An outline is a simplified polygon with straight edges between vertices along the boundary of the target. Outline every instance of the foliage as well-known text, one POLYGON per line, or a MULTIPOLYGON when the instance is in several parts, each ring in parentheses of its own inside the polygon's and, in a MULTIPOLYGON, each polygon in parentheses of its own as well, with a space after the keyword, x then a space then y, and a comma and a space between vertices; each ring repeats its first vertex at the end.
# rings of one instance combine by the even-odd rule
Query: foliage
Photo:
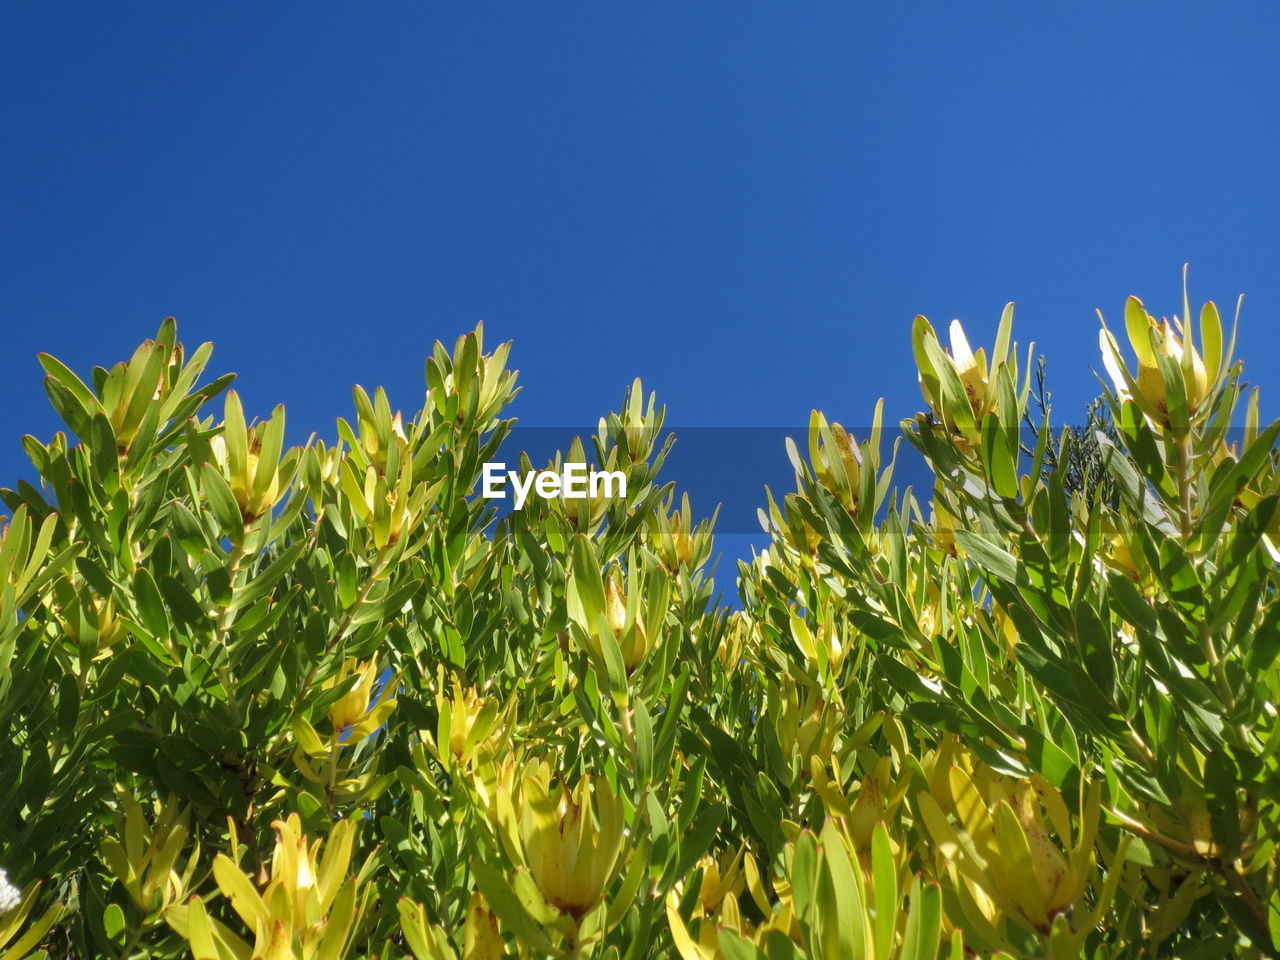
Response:
POLYGON ((861 439, 815 411, 802 446, 788 443, 797 490, 765 501, 770 546, 738 570, 739 610, 719 604, 709 572, 712 526, 656 477, 669 447, 662 408, 635 383, 594 435, 566 453, 627 474, 627 500, 537 500, 501 519, 474 491, 512 426, 502 413, 517 391, 506 344, 486 354, 480 328, 430 355, 421 409, 404 417, 382 390, 354 389, 355 417, 337 422, 337 440, 286 448, 284 408, 250 421, 227 376, 199 386, 211 346, 185 354, 170 320, 125 363, 94 369, 88 383, 45 355, 46 390, 67 432, 22 441, 40 479, 0 492, 11 513, 0 547, 0 861, 23 891, 0 921, 0 957, 393 958, 585 957, 784 958, 1275 956, 1280 942, 1279 697, 1280 421, 1263 427, 1214 305, 1159 324, 1132 298, 1123 317, 1136 365, 1104 327, 1101 346, 1110 381, 1092 433, 1055 432, 1045 407, 1028 440, 1032 351, 1020 364, 1008 307, 989 355, 952 324, 949 351, 922 317, 911 334, 927 410, 901 427, 934 472, 928 502, 894 486, 880 410, 861 439))

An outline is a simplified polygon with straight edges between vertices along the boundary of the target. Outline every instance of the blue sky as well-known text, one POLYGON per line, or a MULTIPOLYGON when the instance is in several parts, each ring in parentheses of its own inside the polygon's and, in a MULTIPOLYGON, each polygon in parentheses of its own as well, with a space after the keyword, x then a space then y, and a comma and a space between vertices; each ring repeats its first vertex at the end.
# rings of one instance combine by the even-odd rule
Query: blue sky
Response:
POLYGON ((530 425, 592 424, 638 375, 667 403, 671 425, 803 426, 811 406, 848 425, 865 424, 880 395, 893 421, 920 407, 908 341, 911 316, 962 317, 975 343, 991 340, 1002 304, 1018 301, 1017 339, 1041 344, 1061 414, 1070 419, 1095 391, 1097 307, 1118 318, 1125 294, 1138 293, 1158 315, 1178 308, 1180 264, 1192 262, 1192 297, 1229 304, 1246 292, 1240 344, 1251 381, 1280 386, 1280 157, 1280 6, 1273 4, 614 4, 197 4, 51 2, 0 4, 0 404, 0 485, 23 469, 19 435, 54 430, 34 356, 44 349, 80 370, 122 359, 172 313, 188 343, 215 340, 214 368, 236 371, 250 413, 284 402, 297 440, 349 413, 351 384, 386 385, 395 405, 413 409, 422 394, 422 362, 435 338, 450 340, 483 318, 493 340, 512 338, 525 389, 515 412, 530 425))

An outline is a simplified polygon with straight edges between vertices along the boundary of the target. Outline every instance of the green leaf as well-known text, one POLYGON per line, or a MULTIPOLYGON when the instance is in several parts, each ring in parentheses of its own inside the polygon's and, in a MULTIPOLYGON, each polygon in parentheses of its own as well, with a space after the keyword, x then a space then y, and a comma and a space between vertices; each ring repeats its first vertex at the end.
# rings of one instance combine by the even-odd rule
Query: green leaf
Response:
POLYGON ((637 783, 641 786, 647 786, 651 781, 653 770, 654 745, 652 723, 648 711, 643 702, 637 699, 632 703, 635 746, 635 759, 637 783))
POLYGON ((883 821, 876 824, 871 837, 871 853, 874 890, 875 920, 875 958, 890 958, 892 950, 899 905, 897 864, 892 852, 887 829, 883 821))
MULTIPOLYGON (((663 886, 667 886, 692 872, 697 862, 710 848, 720 827, 727 815, 727 809, 719 803, 702 807, 693 826, 684 837, 680 839, 678 861, 673 861, 674 869, 664 876, 663 886)), ((690 816, 681 809, 681 816, 690 816)))
POLYGON ((998 415, 993 413, 985 418, 982 425, 983 461, 987 479, 998 496, 1005 498, 1017 498, 1019 491, 1017 477, 1017 447, 1010 444, 1007 432, 1002 428, 998 415))
POLYGON ((823 829, 821 858, 834 900, 830 905, 824 896, 822 906, 831 906, 835 909, 820 909, 820 913, 813 918, 814 925, 823 931, 822 941, 828 948, 835 947, 835 952, 827 949, 826 956, 863 957, 868 947, 865 937, 867 906, 864 894, 860 868, 851 859, 845 847, 844 841, 831 820, 823 829))
POLYGON ((185 586, 171 576, 162 576, 158 582, 160 590, 170 609, 182 622, 194 626, 207 626, 209 622, 208 616, 185 586))
POLYGON ((974 561, 983 571, 1012 584, 1019 584, 1019 563, 1014 556, 1000 546, 993 540, 965 530, 955 530, 956 542, 974 561))
POLYGON ((139 567, 135 573, 133 581, 133 598, 143 627, 155 638, 168 638, 171 629, 168 615, 164 600, 153 576, 146 567, 139 567))
POLYGON ((51 355, 44 353, 39 353, 37 359, 49 376, 56 380, 88 411, 98 406, 98 400, 80 378, 60 361, 51 355))
POLYGON ((603 614, 600 614, 596 622, 596 635, 599 641, 611 693, 619 703, 625 703, 627 687, 625 664, 619 645, 603 614))
POLYGON ((789 879, 791 884, 792 895, 797 917, 803 925, 812 921, 816 903, 819 863, 818 847, 815 836, 807 830, 800 834, 794 845, 789 879))
POLYGON ((306 542, 301 540, 292 544, 263 569, 255 572, 245 584, 236 590, 229 608, 232 612, 244 609, 269 593, 286 573, 290 571, 308 547, 306 542))
POLYGON ((46 394, 55 410, 72 432, 79 437, 88 435, 91 414, 97 410, 96 404, 89 406, 81 402, 79 398, 60 381, 48 376, 45 381, 46 394))
POLYGON ((244 525, 241 511, 229 484, 216 465, 205 463, 200 470, 201 487, 208 501, 209 506, 223 533, 237 542, 243 534, 244 525))
POLYGON ((900 960, 936 960, 941 942, 942 901, 940 886, 936 883, 923 884, 918 874, 914 879, 909 896, 910 907, 904 931, 900 960))
POLYGON ((1220 849, 1220 855, 1225 862, 1234 862, 1240 851, 1241 841, 1239 799, 1236 767, 1223 751, 1215 751, 1208 754, 1205 763, 1205 802, 1209 812, 1213 838, 1220 849))
POLYGON ((267 491, 276 474, 276 468, 280 461, 283 448, 285 425, 285 411, 283 405, 277 405, 268 421, 259 426, 257 435, 260 443, 259 459, 253 481, 252 494, 254 498, 262 497, 267 491))
POLYGON ((229 473, 234 477, 246 477, 248 449, 248 434, 242 405, 237 392, 231 389, 225 397, 223 430, 229 473))
MULTIPOLYGON (((726 960, 761 960, 762 954, 753 942, 726 928, 722 928, 719 932, 719 941, 720 949, 726 960)), ((710 922, 704 918, 703 922, 710 922)))
POLYGON ((532 949, 545 954, 556 952, 542 929, 525 910, 503 873, 483 861, 474 858, 471 862, 472 872, 480 889, 493 910, 511 930, 532 949))
POLYGON ((573 550, 573 582, 584 613, 584 625, 593 628, 605 611, 606 607, 604 589, 600 566, 589 538, 580 534, 574 537, 573 550))
POLYGON ((103 916, 103 926, 109 939, 118 940, 123 934, 126 924, 124 912, 118 904, 112 903, 105 910, 103 916))

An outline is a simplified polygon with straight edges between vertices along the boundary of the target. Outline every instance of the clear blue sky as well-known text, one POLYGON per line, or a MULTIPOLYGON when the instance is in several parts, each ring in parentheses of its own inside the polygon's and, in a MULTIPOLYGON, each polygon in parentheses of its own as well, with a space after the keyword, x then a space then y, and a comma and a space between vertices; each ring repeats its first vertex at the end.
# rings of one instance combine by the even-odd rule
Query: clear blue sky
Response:
POLYGON ((494 340, 512 338, 525 389, 516 411, 527 425, 589 424, 617 404, 633 376, 659 391, 673 425, 803 425, 812 406, 849 425, 864 424, 880 395, 893 421, 919 408, 908 337, 912 315, 964 319, 975 343, 991 340, 1002 304, 1018 301, 1017 339, 1042 345, 1061 412, 1072 416, 1095 391, 1097 306, 1118 317, 1125 294, 1138 293, 1157 314, 1177 310, 1179 265, 1192 262, 1192 295, 1228 304, 1247 293, 1240 343, 1250 380, 1280 389, 1280 68, 1280 4, 1194 4, 512 3, 112 3, 11 2, 0 5, 0 379, 0 485, 23 469, 19 435, 53 430, 34 354, 48 350, 78 370, 122 359, 172 313, 188 343, 215 340, 214 369, 236 371, 250 413, 285 401, 297 440, 349 413, 351 384, 387 385, 395 405, 414 408, 422 391, 422 361, 436 337, 449 341, 482 318, 494 340))

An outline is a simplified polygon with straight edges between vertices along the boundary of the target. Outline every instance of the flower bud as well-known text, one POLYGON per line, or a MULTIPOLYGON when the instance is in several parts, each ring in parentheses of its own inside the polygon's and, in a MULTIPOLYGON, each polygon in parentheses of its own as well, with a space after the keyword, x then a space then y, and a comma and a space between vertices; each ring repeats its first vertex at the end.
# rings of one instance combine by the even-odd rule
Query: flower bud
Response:
MULTIPOLYGON (((1002 314, 993 355, 989 363, 984 347, 973 352, 960 320, 952 320, 949 329, 950 348, 943 349, 932 326, 926 318, 917 316, 913 330, 913 345, 922 392, 934 415, 971 443, 978 439, 974 424, 979 426, 986 415, 998 412, 997 374, 1006 366, 1013 382, 1017 382, 1017 364, 1014 351, 1010 346, 1013 305, 1009 303, 1002 314)), ((1019 416, 1017 411, 1002 411, 1006 416, 1019 416)))
POLYGON ((489 906, 482 893, 476 891, 469 899, 464 927, 464 960, 499 960, 508 955, 500 935, 495 914, 489 906))
POLYGON ((1186 427, 1188 423, 1175 423, 1173 418, 1192 420, 1206 412, 1208 401, 1223 379, 1230 360, 1229 351, 1223 352, 1221 323, 1216 306, 1211 302, 1205 304, 1200 313, 1201 343, 1197 347, 1189 315, 1156 321, 1137 297, 1129 297, 1125 310, 1125 328, 1137 361, 1136 373, 1130 369, 1122 356, 1116 339, 1104 324, 1098 335, 1104 365, 1120 400, 1136 402, 1149 421, 1158 428, 1186 427), (1170 409, 1173 399, 1185 397, 1185 411, 1179 403, 1170 409))
POLYGON ((607 577, 604 584, 605 588, 606 619, 609 627, 616 637, 620 639, 626 624, 626 600, 621 587, 617 570, 613 569, 607 577))
MULTIPOLYGON (((988 381, 988 372, 985 351, 982 347, 975 354, 971 349, 959 319, 953 319, 950 325, 949 334, 951 347, 949 353, 953 367, 961 382, 975 414, 982 414, 988 410, 986 396, 988 381)), ((989 408, 994 410, 994 402, 989 408)))
POLYGON ((699 892, 699 904, 704 914, 710 916, 718 910, 726 897, 736 896, 744 890, 745 880, 742 865, 745 847, 732 854, 727 852, 717 859, 709 854, 699 859, 697 866, 703 871, 699 892))
POLYGON ((623 845, 625 824, 621 800, 612 791, 606 781, 583 776, 573 790, 564 785, 552 788, 548 768, 541 764, 525 777, 520 791, 519 834, 524 855, 534 879, 544 896, 551 905, 580 919, 599 903, 613 875, 623 845))
POLYGON ((352 745, 372 735, 385 721, 396 705, 393 678, 386 678, 377 696, 373 698, 373 687, 380 674, 376 659, 363 664, 347 661, 340 669, 339 673, 324 686, 329 687, 343 683, 354 674, 357 678, 356 683, 331 706, 328 714, 334 737, 341 737, 344 744, 352 745))

